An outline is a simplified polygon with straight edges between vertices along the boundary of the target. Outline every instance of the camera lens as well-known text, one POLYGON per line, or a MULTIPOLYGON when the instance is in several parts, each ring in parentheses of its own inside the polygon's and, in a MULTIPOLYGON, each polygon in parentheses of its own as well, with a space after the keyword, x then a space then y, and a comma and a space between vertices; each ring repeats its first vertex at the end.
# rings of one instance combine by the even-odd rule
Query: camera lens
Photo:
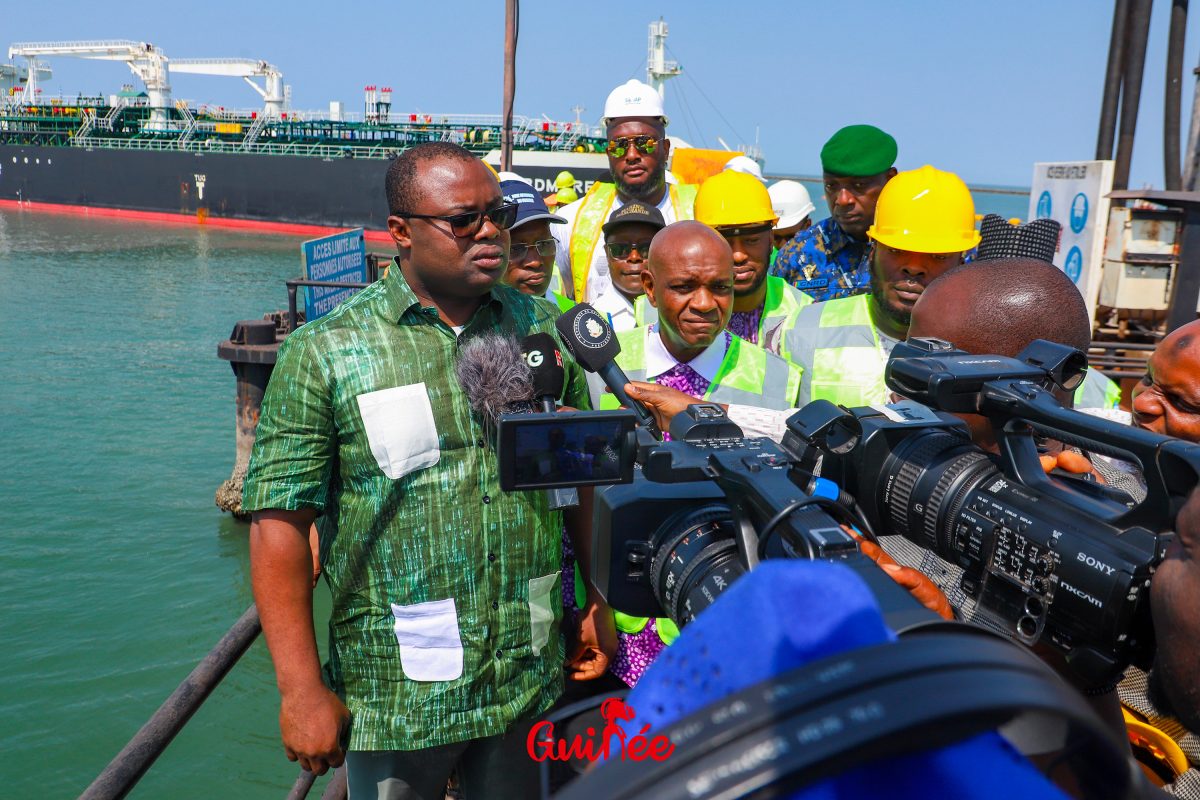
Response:
POLYGON ((715 601, 718 596, 746 571, 737 557, 737 547, 732 534, 732 514, 728 505, 712 504, 677 514, 669 518, 656 530, 651 539, 652 560, 650 574, 652 588, 666 615, 680 625, 685 625, 715 601))
POLYGON ((955 539, 955 519, 972 490, 999 472, 990 459, 963 436, 942 429, 907 438, 892 453, 880 475, 880 495, 883 499, 883 509, 890 518, 890 532, 902 535, 953 562, 961 546, 955 539))

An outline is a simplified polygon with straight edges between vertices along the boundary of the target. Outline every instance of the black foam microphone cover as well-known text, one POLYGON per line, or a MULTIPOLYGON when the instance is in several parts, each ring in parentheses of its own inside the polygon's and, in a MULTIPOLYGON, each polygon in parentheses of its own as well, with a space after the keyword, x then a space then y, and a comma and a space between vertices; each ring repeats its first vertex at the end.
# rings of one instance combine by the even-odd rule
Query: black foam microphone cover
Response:
POLYGON ((526 336, 521 342, 521 352, 532 374, 533 394, 535 400, 548 397, 556 401, 562 396, 565 379, 562 357, 558 343, 550 333, 539 332, 526 336))

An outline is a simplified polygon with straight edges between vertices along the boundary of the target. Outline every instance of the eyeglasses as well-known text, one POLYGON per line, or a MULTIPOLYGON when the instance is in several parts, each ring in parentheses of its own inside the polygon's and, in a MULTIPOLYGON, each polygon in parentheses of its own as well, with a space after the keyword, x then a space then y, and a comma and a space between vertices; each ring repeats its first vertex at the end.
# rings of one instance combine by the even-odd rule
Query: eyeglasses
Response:
POLYGON ((621 242, 605 243, 605 250, 611 258, 622 260, 628 258, 632 253, 635 248, 642 257, 647 256, 651 241, 647 241, 627 243, 621 242))
POLYGON ((608 140, 606 151, 608 155, 614 158, 622 158, 631 146, 636 148, 642 155, 651 155, 656 151, 659 140, 653 136, 639 135, 632 137, 620 137, 608 140))
POLYGON ((481 228, 485 217, 491 221, 496 228, 503 230, 510 228, 516 220, 518 205, 514 203, 506 203, 484 211, 473 211, 450 215, 429 215, 398 211, 392 215, 410 219, 439 220, 448 222, 453 235, 458 238, 465 238, 475 236, 481 228))
POLYGON ((553 239, 535 241, 532 245, 523 243, 512 244, 509 251, 510 261, 517 262, 523 261, 526 257, 531 246, 535 248, 538 254, 543 257, 550 257, 555 255, 557 242, 553 239))

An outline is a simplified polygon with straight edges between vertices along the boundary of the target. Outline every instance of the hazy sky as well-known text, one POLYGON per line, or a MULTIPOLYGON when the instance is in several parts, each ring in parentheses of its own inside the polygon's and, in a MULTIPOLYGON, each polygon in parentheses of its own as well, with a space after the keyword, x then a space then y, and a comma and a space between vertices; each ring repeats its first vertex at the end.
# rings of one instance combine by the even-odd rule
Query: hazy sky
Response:
MULTIPOLYGON (((666 85, 671 132, 699 145, 717 146, 716 136, 735 147, 758 136, 770 171, 812 174, 819 170, 819 146, 841 125, 868 121, 889 131, 899 140, 901 168, 930 164, 959 172, 968 182, 1028 185, 1034 161, 1086 159, 1093 157, 1113 0, 1009 0, 1003 3, 884 0, 709 2, 663 0, 641 3, 523 1, 516 106, 518 114, 573 120, 572 105, 583 105, 585 119, 598 120, 608 90, 631 77, 644 78, 648 22, 662 15, 671 27, 667 46, 686 72, 666 85)), ((119 38, 152 42, 174 57, 240 56, 266 59, 282 68, 296 108, 327 109, 329 100, 342 100, 348 110, 361 111, 364 84, 392 85, 394 111, 498 114, 501 103, 504 0, 453 2, 329 3, 206 0, 203 4, 58 0, 51 11, 35 4, 4 16, 3 42, 119 38)), ((1168 0, 1155 0, 1131 185, 1162 185, 1161 129, 1168 0)), ((47 93, 112 93, 132 78, 123 64, 58 58, 47 93)), ((237 107, 255 106, 257 96, 237 79, 178 75, 171 77, 176 97, 237 107)), ((1183 119, 1188 121, 1200 40, 1199 7, 1191 15, 1185 60, 1183 119)))

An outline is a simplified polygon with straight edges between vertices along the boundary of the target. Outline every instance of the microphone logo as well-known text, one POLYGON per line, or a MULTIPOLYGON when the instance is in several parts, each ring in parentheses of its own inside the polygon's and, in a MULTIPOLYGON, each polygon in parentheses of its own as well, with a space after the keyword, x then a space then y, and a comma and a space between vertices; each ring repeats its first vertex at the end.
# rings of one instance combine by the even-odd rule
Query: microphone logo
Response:
POLYGON ((536 368, 541 366, 544 360, 543 354, 538 350, 533 350, 526 354, 525 355, 525 361, 530 368, 536 368))
POLYGON ((597 313, 589 309, 578 315, 574 321, 574 326, 577 340, 585 346, 591 349, 599 349, 605 347, 609 342, 612 336, 612 330, 603 324, 597 313))

